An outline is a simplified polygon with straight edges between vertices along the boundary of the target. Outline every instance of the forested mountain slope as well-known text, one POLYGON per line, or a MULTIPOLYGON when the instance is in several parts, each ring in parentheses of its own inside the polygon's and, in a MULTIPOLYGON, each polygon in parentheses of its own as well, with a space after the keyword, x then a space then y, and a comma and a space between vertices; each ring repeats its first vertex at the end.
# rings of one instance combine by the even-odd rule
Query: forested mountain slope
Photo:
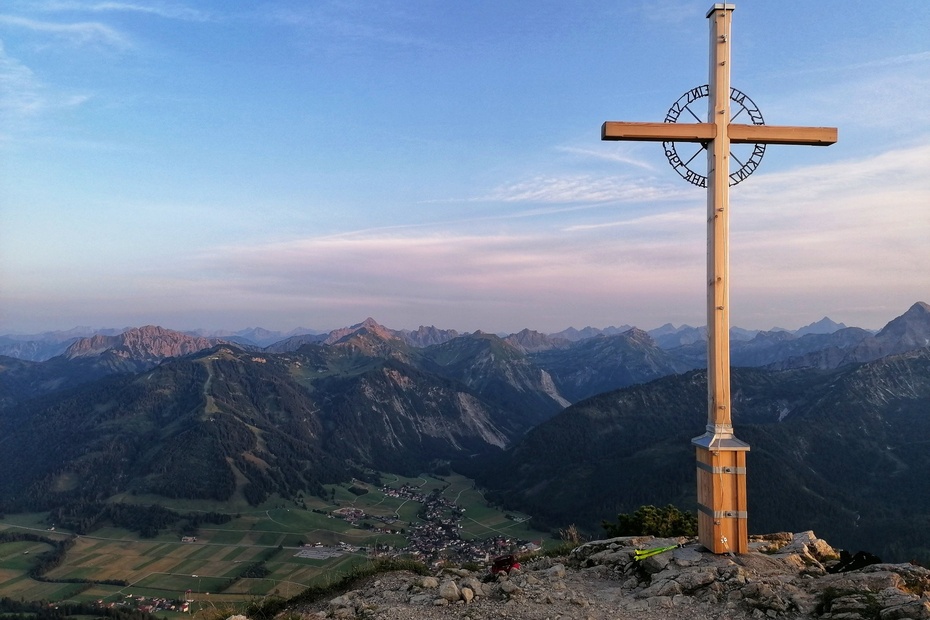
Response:
MULTIPOLYGON (((752 532, 807 529, 823 532, 842 545, 901 555, 904 549, 922 548, 926 558, 930 556, 926 533, 930 528, 930 363, 930 349, 926 348, 834 371, 737 369, 733 375, 733 419, 737 436, 751 445, 748 461, 749 523, 752 532)), ((601 520, 646 504, 673 503, 690 510, 696 507, 693 438, 701 434, 706 422, 706 387, 704 371, 694 371, 590 398, 567 409, 534 430, 499 457, 458 465, 478 478, 498 502, 527 511, 553 526, 573 522, 595 532, 601 520)))

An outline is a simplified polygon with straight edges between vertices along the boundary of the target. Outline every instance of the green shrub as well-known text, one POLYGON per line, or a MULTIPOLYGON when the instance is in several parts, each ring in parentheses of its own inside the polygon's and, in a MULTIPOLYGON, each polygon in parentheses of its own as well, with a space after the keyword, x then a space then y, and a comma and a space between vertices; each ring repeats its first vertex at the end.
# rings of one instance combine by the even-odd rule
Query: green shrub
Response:
POLYGON ((626 514, 618 514, 617 523, 612 523, 606 520, 602 522, 602 527, 610 537, 649 535, 660 537, 697 536, 697 520, 694 514, 683 512, 671 504, 663 508, 658 508, 651 505, 641 506, 632 515, 626 514))

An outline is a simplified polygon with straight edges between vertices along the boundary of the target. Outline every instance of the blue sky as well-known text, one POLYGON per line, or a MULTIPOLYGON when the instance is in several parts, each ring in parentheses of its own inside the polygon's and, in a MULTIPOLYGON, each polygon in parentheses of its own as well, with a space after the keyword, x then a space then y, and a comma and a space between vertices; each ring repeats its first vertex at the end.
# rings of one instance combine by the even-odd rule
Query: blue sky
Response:
MULTIPOLYGON (((600 124, 607 120, 659 121, 680 94, 707 81, 708 1, 497 2, 201 1, 6 0, 0 17, 0 333, 156 324, 177 329, 262 327, 332 329, 371 317, 398 330, 430 324, 467 331, 561 330, 567 326, 704 324, 705 192, 683 182, 667 163, 658 143, 601 143, 600 124)), ((800 3, 738 2, 733 17, 733 85, 751 96, 769 124, 838 126, 840 141, 830 148, 770 146, 758 171, 731 192, 731 320, 745 328, 799 327, 823 317, 876 329, 917 301, 930 301, 930 2, 830 0, 800 3)))

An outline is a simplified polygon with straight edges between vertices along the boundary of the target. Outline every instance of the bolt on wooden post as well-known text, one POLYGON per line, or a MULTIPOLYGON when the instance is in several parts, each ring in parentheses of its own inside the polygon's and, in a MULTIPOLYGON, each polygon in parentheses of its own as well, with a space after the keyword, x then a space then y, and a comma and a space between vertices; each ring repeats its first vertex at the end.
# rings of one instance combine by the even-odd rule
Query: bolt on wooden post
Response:
POLYGON ((746 484, 746 455, 750 446, 735 437, 732 424, 730 390, 729 295, 729 186, 745 179, 755 170, 767 144, 827 146, 837 141, 837 129, 828 127, 765 126, 758 109, 744 107, 745 95, 730 87, 730 53, 733 4, 717 3, 706 13, 710 23, 709 80, 707 87, 694 88, 674 105, 665 123, 605 122, 602 127, 602 140, 660 141, 666 144, 697 143, 706 150, 707 174, 702 176, 688 167, 694 156, 684 163, 674 148, 665 147, 671 164, 686 180, 707 190, 707 301, 708 355, 707 386, 708 412, 705 433, 691 440, 696 449, 699 542, 714 553, 745 553, 748 549, 748 508, 746 484), (708 99, 705 123, 677 123, 681 109, 704 97, 708 99), (744 162, 731 151, 733 144, 754 144, 753 155, 744 162), (748 109, 752 125, 731 122, 748 109), (731 105, 735 100, 741 107, 740 113, 732 114, 731 105), (734 173, 729 172, 731 158, 740 166, 734 173))

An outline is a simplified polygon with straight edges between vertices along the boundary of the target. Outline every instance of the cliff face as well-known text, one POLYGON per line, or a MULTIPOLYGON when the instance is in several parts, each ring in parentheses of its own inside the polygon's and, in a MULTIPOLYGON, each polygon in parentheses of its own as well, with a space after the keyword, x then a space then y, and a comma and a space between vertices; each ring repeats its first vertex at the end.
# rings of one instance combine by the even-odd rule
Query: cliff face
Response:
POLYGON ((530 356, 533 362, 548 372, 562 395, 570 402, 577 402, 589 397, 615 389, 649 381, 657 378, 690 370, 693 366, 658 346, 647 332, 633 328, 621 334, 608 336, 599 336, 585 340, 569 348, 556 348, 540 351, 530 356))

